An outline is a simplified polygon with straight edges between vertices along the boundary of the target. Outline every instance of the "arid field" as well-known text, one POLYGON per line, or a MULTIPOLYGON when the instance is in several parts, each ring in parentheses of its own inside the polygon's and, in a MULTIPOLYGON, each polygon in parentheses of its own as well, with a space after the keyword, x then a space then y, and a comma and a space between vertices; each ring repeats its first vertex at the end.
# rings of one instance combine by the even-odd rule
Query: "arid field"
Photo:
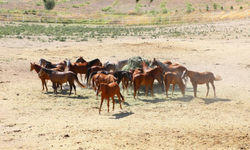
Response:
MULTIPOLYGON (((188 33, 182 37, 141 38, 132 36, 113 38, 105 38, 100 41, 93 39, 79 42, 71 41, 61 42, 57 41, 51 42, 44 42, 37 40, 10 38, 0 38, 0 149, 6 150, 21 149, 67 149, 71 150, 92 149, 108 150, 113 149, 232 149, 250 149, 250 59, 250 29, 250 20, 213 23, 214 30, 222 31, 205 36, 189 36, 188 33), (154 92, 155 98, 144 96, 145 89, 141 89, 139 99, 134 100, 131 92, 124 92, 125 103, 122 104, 122 110, 116 102, 114 111, 107 112, 106 100, 102 107, 102 111, 99 116, 100 96, 97 101, 93 89, 84 89, 77 86, 77 95, 69 95, 68 85, 63 84, 63 91, 59 91, 58 95, 53 95, 52 83, 48 81, 49 92, 42 91, 42 84, 35 71, 30 72, 30 62, 38 63, 40 57, 56 63, 69 58, 73 63, 80 55, 87 61, 98 58, 103 62, 108 60, 113 61, 121 60, 136 56, 140 56, 151 60, 155 58, 163 61, 167 60, 181 64, 190 70, 202 72, 209 71, 221 76, 223 80, 215 82, 217 98, 213 97, 213 90, 211 86, 208 97, 206 97, 206 85, 198 85, 198 98, 193 98, 193 90, 191 82, 187 82, 186 92, 184 98, 177 86, 172 98, 170 87, 168 99, 165 92, 158 92, 158 87, 155 82, 154 92), (243 32, 233 36, 235 28, 242 28, 243 32)), ((202 24, 194 24, 186 26, 196 26, 201 30, 202 24)))

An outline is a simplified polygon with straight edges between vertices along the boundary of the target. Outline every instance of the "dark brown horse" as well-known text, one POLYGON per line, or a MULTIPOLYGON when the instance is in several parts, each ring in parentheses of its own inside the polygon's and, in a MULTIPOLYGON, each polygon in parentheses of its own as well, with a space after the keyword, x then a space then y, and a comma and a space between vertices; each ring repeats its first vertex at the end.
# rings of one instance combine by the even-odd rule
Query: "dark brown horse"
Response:
POLYGON ((51 62, 46 60, 42 58, 39 60, 39 65, 46 68, 59 68, 59 67, 64 71, 66 67, 66 61, 55 63, 51 63, 51 62))
MULTIPOLYGON (((44 90, 44 86, 46 88, 46 92, 48 92, 47 83, 46 85, 46 80, 50 80, 50 79, 49 75, 45 74, 41 76, 38 77, 41 79, 42 85, 42 92, 44 90)), ((38 74, 42 67, 41 66, 34 63, 32 63, 30 62, 31 67, 30 65, 30 71, 31 71, 35 70, 37 73, 38 74)), ((58 68, 54 68, 53 70, 62 71, 60 72, 64 71, 58 68)), ((61 91, 62 89, 62 83, 61 85, 61 91)))
POLYGON ((127 64, 128 60, 129 59, 125 59, 125 60, 118 61, 116 62, 112 62, 108 61, 105 63, 104 64, 105 67, 109 66, 113 71, 118 71, 122 70, 123 67, 127 64))
POLYGON ((96 94, 97 97, 100 92, 101 92, 101 102, 99 110, 99 114, 100 114, 102 105, 103 104, 103 100, 106 99, 107 99, 108 102, 107 103, 108 113, 109 111, 109 102, 111 96, 113 103, 113 109, 114 111, 115 99, 114 101, 114 96, 117 95, 120 105, 120 109, 122 109, 121 101, 120 96, 122 99, 123 104, 124 102, 124 98, 120 92, 120 90, 119 85, 115 82, 113 83, 108 84, 106 83, 102 83, 99 85, 98 86, 96 94))
POLYGON ((153 92, 153 86, 154 80, 156 75, 160 73, 163 73, 163 71, 161 67, 159 66, 155 67, 157 68, 152 68, 154 69, 147 71, 149 72, 135 74, 133 78, 134 90, 134 100, 136 95, 137 89, 138 91, 141 85, 146 85, 146 92, 145 96, 147 97, 148 89, 150 85, 151 89, 151 93, 152 97, 154 97, 153 92))
POLYGON ((84 60, 82 56, 80 56, 76 61, 76 63, 82 63, 87 62, 85 59, 84 60))
POLYGON ((168 90, 171 83, 172 85, 172 98, 173 96, 174 89, 176 84, 178 84, 180 89, 182 93, 183 96, 185 93, 185 86, 182 80, 181 75, 178 74, 174 72, 166 72, 164 75, 164 81, 166 89, 166 96, 168 99, 168 90))
MULTIPOLYGON (((67 65, 69 69, 69 71, 71 71, 77 74, 77 73, 81 74, 86 74, 87 72, 88 68, 95 65, 99 66, 103 65, 102 64, 99 59, 94 59, 94 60, 87 62, 81 63, 77 63, 71 64, 70 60, 67 60, 67 65)), ((87 77, 86 76, 86 75, 85 76, 85 81, 87 77)))
POLYGON ((73 87, 76 95, 76 85, 75 87, 74 81, 76 81, 80 87, 85 88, 87 87, 83 85, 82 85, 79 81, 76 74, 70 71, 64 72, 59 72, 57 71, 44 68, 41 68, 40 72, 38 73, 39 77, 43 76, 45 74, 49 75, 50 79, 51 80, 53 84, 54 94, 57 94, 57 84, 61 84, 67 82, 68 82, 70 87, 70 91, 69 95, 71 95, 72 90, 72 86, 73 87))
POLYGON ((210 82, 212 86, 214 91, 214 99, 216 96, 214 82, 215 81, 219 81, 223 79, 219 76, 216 76, 216 78, 212 72, 196 72, 185 69, 183 73, 182 78, 187 77, 185 76, 189 77, 191 82, 193 86, 194 92, 194 96, 196 99, 197 95, 196 96, 197 89, 197 85, 200 84, 206 84, 207 88, 207 92, 206 97, 208 96, 209 90, 209 84, 210 82))

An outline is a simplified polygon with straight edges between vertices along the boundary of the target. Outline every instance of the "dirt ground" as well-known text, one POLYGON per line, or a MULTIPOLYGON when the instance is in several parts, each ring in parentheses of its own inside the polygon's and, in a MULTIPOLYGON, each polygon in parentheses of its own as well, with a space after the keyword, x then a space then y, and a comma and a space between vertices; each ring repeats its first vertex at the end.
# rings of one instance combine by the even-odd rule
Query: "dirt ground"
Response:
POLYGON ((204 40, 197 38, 176 39, 172 38, 144 39, 132 37, 113 39, 105 39, 101 42, 90 40, 86 42, 43 42, 24 39, 4 38, 0 39, 0 143, 0 149, 10 150, 17 149, 68 149, 72 150, 91 149, 219 149, 250 149, 250 123, 249 119, 250 113, 250 64, 249 37, 243 37, 236 39, 208 39, 204 40), (173 98, 169 90, 170 98, 166 98, 165 93, 158 92, 157 87, 154 88, 156 98, 145 97, 142 89, 139 99, 134 100, 131 93, 124 93, 125 100, 122 111, 116 102, 115 110, 108 113, 105 100, 100 116, 98 112, 100 104, 100 96, 97 101, 92 89, 83 89, 77 86, 77 95, 68 96, 68 87, 64 84, 64 90, 57 95, 53 95, 50 80, 48 83, 49 93, 42 91, 41 82, 35 71, 30 72, 30 62, 38 62, 41 57, 55 63, 67 59, 74 61, 80 56, 89 61, 98 57, 102 62, 109 60, 116 61, 136 56, 140 56, 150 59, 156 58, 162 61, 169 60, 183 65, 192 71, 210 71, 221 76, 223 80, 215 82, 217 98, 214 98, 212 87, 207 98, 205 97, 206 91, 206 85, 198 85, 198 98, 193 98, 193 88, 189 81, 183 98, 177 86, 173 98))

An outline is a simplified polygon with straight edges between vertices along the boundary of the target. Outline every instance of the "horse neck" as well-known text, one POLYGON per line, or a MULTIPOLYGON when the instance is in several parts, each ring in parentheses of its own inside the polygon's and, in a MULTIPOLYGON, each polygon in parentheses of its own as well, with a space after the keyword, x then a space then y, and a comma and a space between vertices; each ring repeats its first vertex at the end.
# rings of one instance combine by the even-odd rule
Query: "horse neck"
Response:
POLYGON ((39 73, 39 72, 42 67, 38 65, 34 64, 36 65, 33 65, 34 68, 37 73, 39 73))
POLYGON ((196 72, 188 70, 187 72, 187 76, 190 78, 194 77, 194 76, 196 72))
POLYGON ((169 66, 157 60, 156 61, 158 66, 159 66, 164 70, 166 71, 167 70, 167 66, 169 66))
POLYGON ((161 72, 161 69, 158 67, 153 69, 149 72, 153 72, 151 73, 155 75, 161 72))
POLYGON ((93 60, 88 62, 89 66, 93 66, 96 62, 100 62, 99 59, 95 59, 93 60))
POLYGON ((41 69, 46 73, 50 75, 53 71, 53 70, 48 69, 44 68, 41 69))
POLYGON ((143 72, 146 72, 148 68, 148 67, 145 62, 143 63, 142 64, 143 72))

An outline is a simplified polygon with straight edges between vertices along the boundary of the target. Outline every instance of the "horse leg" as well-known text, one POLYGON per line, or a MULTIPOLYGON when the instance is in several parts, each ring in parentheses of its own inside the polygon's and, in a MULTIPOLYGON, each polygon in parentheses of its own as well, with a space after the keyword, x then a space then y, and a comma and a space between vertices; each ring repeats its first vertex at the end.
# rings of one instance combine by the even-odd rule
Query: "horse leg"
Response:
POLYGON ((178 83, 178 84, 183 96, 184 96, 185 91, 183 90, 185 90, 184 85, 185 84, 178 83))
POLYGON ((53 86, 52 86, 54 90, 54 94, 57 94, 57 84, 54 82, 53 81, 53 86))
POLYGON ((198 97, 197 96, 196 94, 197 90, 197 84, 192 82, 193 87, 194 91, 194 98, 198 97))
POLYGON ((153 90, 153 82, 150 87, 151 87, 151 95, 154 99, 153 90))
POLYGON ((101 97, 101 102, 99 110, 99 114, 100 114, 102 105, 103 103, 103 97, 101 97))
POLYGON ((115 102, 114 97, 114 96, 110 98, 112 98, 113 106, 113 110, 114 112, 115 102))
POLYGON ((146 91, 145 95, 147 98, 147 96, 149 85, 146 85, 146 91))
POLYGON ((170 84, 165 84, 166 92, 166 98, 168 98, 168 91, 170 84))
POLYGON ((69 82, 70 90, 69 97, 71 95, 72 89, 72 84, 73 83, 69 82))
POLYGON ((42 91, 44 91, 44 85, 46 89, 46 92, 48 92, 48 90, 47 85, 45 79, 41 79, 42 83, 42 87, 43 87, 42 91))
POLYGON ((211 84, 213 88, 214 92, 214 98, 216 98, 216 95, 214 83, 212 80, 211 84))
POLYGON ((121 101, 120 97, 120 93, 119 90, 117 94, 116 94, 118 98, 120 105, 120 109, 122 109, 121 101))
POLYGON ((206 83, 207 88, 207 92, 206 97, 208 96, 209 90, 209 82, 206 83))
POLYGON ((174 87, 175 89, 175 84, 172 84, 172 96, 173 98, 174 87))
POLYGON ((107 98, 107 103, 108 111, 109 113, 109 104, 110 98, 107 98))
POLYGON ((75 92, 75 95, 77 95, 76 92, 76 87, 74 83, 72 84, 75 92))

